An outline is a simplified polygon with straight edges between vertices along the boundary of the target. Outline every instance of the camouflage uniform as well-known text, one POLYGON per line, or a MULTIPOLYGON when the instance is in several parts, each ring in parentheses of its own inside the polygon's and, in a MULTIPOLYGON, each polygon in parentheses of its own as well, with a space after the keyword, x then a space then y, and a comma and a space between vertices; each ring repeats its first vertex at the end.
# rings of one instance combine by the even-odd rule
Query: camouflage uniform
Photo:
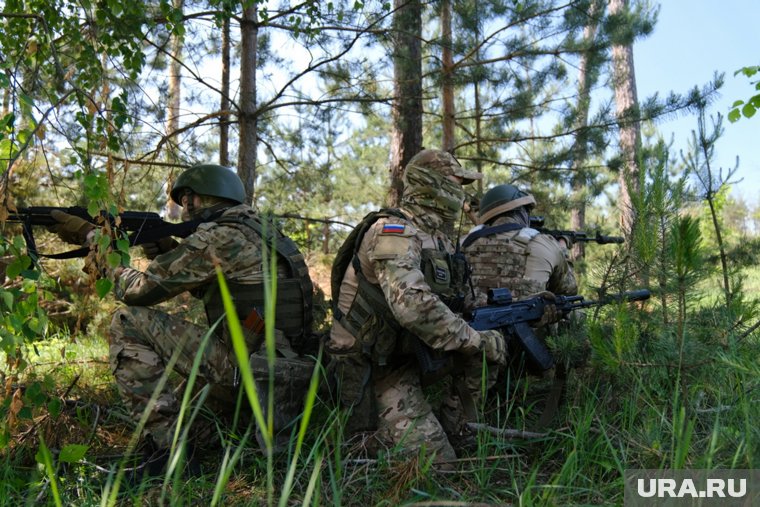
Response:
MULTIPOLYGON (((450 310, 430 284, 446 286, 451 277, 450 269, 440 261, 455 252, 453 227, 460 213, 464 195, 460 184, 447 180, 446 175, 464 175, 465 181, 482 175, 465 172, 452 156, 439 150, 425 150, 411 160, 405 171, 405 187, 400 210, 403 216, 380 217, 366 232, 355 254, 361 274, 368 283, 382 291, 381 299, 376 306, 386 305, 389 311, 384 318, 377 308, 365 308, 370 314, 360 329, 348 329, 349 314, 353 313, 362 281, 354 265, 349 265, 343 276, 335 313, 339 315, 347 314, 346 319, 335 317, 327 348, 337 367, 339 379, 343 381, 341 398, 344 403, 354 407, 354 416, 370 417, 367 429, 376 424, 380 439, 387 445, 398 446, 406 452, 414 453, 423 447, 440 461, 452 460, 456 455, 439 420, 435 415, 422 390, 419 366, 410 348, 413 335, 434 350, 456 352, 479 359, 485 347, 487 356, 493 353, 488 337, 493 340, 493 334, 482 334, 470 328, 464 320, 450 310), (429 254, 438 257, 427 263, 422 260, 429 254)), ((448 404, 456 407, 458 403, 453 401, 448 404)))
MULTIPOLYGON (((174 370, 183 376, 189 375, 197 352, 208 329, 148 307, 188 291, 196 297, 205 299, 208 314, 209 297, 218 298, 216 266, 220 267, 229 284, 252 287, 264 282, 262 263, 262 240, 258 233, 236 219, 255 219, 257 214, 247 205, 236 205, 225 210, 217 220, 200 224, 196 231, 172 250, 157 256, 143 272, 128 268, 119 269, 115 274, 115 295, 128 306, 115 310, 110 331, 110 365, 120 392, 136 421, 140 418, 161 377, 170 358, 179 349, 179 356, 174 370)), ((220 322, 214 335, 208 340, 198 374, 198 382, 212 384, 211 397, 232 409, 237 393, 236 362, 224 321, 220 322)), ((179 407, 177 396, 167 384, 161 392, 144 428, 160 448, 170 444, 179 407)), ((282 428, 299 414, 303 391, 293 391, 286 382, 276 385, 276 429, 282 428)), ((277 349, 283 361, 296 356, 282 332, 276 332, 277 349)), ((246 341, 252 352, 261 345, 261 336, 248 333, 246 341)), ((278 279, 287 277, 286 262, 280 259, 278 263, 278 279)), ((262 401, 266 399, 265 388, 259 389, 262 401)))
MULTIPOLYGON (((487 210, 481 210, 480 219, 482 223, 463 239, 463 247, 470 265, 473 291, 466 303, 467 309, 487 305, 487 291, 492 288, 509 288, 514 299, 518 299, 546 291, 559 295, 573 295, 577 293, 577 283, 572 269, 567 259, 567 252, 554 237, 540 233, 536 230, 526 226, 529 222, 529 210, 535 202, 534 198, 508 185, 502 185, 515 193, 513 200, 501 200, 501 206, 494 206, 487 210)), ((543 316, 548 319, 547 325, 540 322, 535 326, 535 334, 542 338, 557 331, 553 320, 556 315, 547 313, 543 316)), ((554 375, 557 392, 561 392, 565 374, 563 368, 541 372, 547 379, 554 375)), ((499 371, 490 371, 486 381, 488 390, 496 383, 499 371)), ((554 412, 554 402, 547 401, 544 412, 547 418, 554 412)), ((498 196, 499 187, 495 187, 484 196, 483 201, 495 190, 498 196)))
MULTIPOLYGON (((464 249, 472 269, 471 278, 475 292, 474 300, 469 304, 474 307, 485 305, 488 288, 510 288, 515 299, 521 298, 547 290, 558 295, 573 295, 577 293, 577 283, 572 269, 567 260, 566 253, 555 238, 527 227, 519 227, 513 230, 478 238, 470 244, 464 239, 464 249)), ((513 218, 508 216, 500 216, 488 224, 489 227, 518 222, 513 218)))

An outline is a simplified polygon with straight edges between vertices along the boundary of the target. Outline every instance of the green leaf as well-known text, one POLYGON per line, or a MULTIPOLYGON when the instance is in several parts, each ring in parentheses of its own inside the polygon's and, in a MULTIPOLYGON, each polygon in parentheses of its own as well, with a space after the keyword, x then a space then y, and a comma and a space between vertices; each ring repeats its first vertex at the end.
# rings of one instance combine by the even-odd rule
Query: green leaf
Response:
POLYGON ((9 279, 13 279, 17 277, 25 267, 23 261, 19 258, 15 260, 11 264, 7 266, 6 271, 6 275, 9 279))
POLYGON ((49 401, 47 405, 47 409, 52 418, 55 419, 60 415, 62 407, 62 403, 60 399, 54 398, 49 401))
POLYGON ((98 279, 95 284, 96 292, 101 299, 107 295, 113 287, 113 283, 107 279, 98 279))
POLYGON ((27 322, 27 325, 30 330, 36 334, 40 334, 44 327, 43 323, 41 323, 39 319, 35 317, 31 317, 27 322))
POLYGON ((750 118, 754 115, 756 111, 756 107, 752 104, 746 104, 742 109, 742 113, 746 118, 750 118))
POLYGON ((733 109, 727 114, 728 119, 731 123, 735 123, 737 121, 741 118, 741 114, 739 110, 737 109, 733 109))
POLYGON ((85 455, 90 446, 85 445, 75 444, 69 444, 62 448, 60 452, 59 459, 60 461, 70 463, 76 463, 80 461, 85 455))
POLYGON ((40 272, 33 269, 25 269, 21 271, 21 276, 26 279, 33 280, 38 280, 40 277, 40 272))
POLYGON ((117 240, 116 241, 116 246, 119 251, 124 252, 128 252, 129 250, 129 241, 125 239, 119 239, 117 240))
POLYGON ((109 266, 109 267, 114 268, 120 265, 122 257, 120 253, 119 252, 115 252, 111 251, 113 252, 108 253, 106 259, 107 257, 107 262, 109 266))
POLYGON ((14 146, 16 145, 9 139, 2 139, 0 142, 0 158, 10 159, 15 153, 14 146))
POLYGON ((102 233, 98 239, 98 247, 101 252, 105 252, 107 250, 111 243, 111 238, 107 235, 102 233))
POLYGON ((0 289, 0 299, 4 305, 9 311, 13 309, 13 305, 14 299, 13 294, 5 290, 0 289))
MULTIPOLYGON (((4 130, 4 129, 12 127, 15 121, 15 117, 14 113, 8 113, 0 119, 0 129, 4 130)), ((0 73, 0 77, 4 77, 4 75, 0 73)), ((1 83, 0 87, 4 87, 1 83)))

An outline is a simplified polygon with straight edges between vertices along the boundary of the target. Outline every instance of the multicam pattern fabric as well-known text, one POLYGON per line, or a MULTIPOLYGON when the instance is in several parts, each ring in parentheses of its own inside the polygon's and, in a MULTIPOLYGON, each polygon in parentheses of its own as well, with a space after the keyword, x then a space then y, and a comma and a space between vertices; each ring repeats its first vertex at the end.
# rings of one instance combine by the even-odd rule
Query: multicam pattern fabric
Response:
MULTIPOLYGON (((185 377, 190 374, 195 356, 199 350, 207 329, 176 318, 159 311, 144 307, 123 307, 114 312, 109 335, 109 356, 111 370, 116 380, 118 389, 134 420, 139 420, 165 371, 166 364, 177 350, 178 356, 174 371, 185 377)), ((148 418, 145 428, 159 447, 168 447, 171 443, 174 427, 179 411, 179 401, 168 383, 160 393, 148 418)), ((229 386, 233 385, 235 366, 226 346, 217 340, 210 339, 203 353, 203 359, 198 373, 200 382, 229 386)))
POLYGON ((390 447, 394 447, 403 455, 415 455, 423 448, 427 454, 435 454, 437 462, 456 460, 456 453, 448 439, 443 427, 435 415, 420 386, 419 373, 416 366, 407 365, 380 376, 375 385, 378 415, 378 438, 390 447))
MULTIPOLYGON (((200 225, 194 233, 186 238, 174 249, 155 258, 144 272, 128 268, 123 271, 116 283, 116 297, 128 305, 147 306, 166 300, 186 291, 190 291, 216 281, 215 267, 218 263, 227 278, 238 283, 258 284, 264 282, 264 273, 262 269, 262 254, 260 238, 242 224, 229 224, 219 225, 212 221, 200 225)), ((254 216, 255 212, 247 205, 238 205, 225 211, 223 216, 246 215, 254 216)), ((285 276, 285 263, 279 263, 279 276, 285 276)))
MULTIPOLYGON (((451 311, 432 290, 421 271, 422 251, 428 249, 454 253, 452 226, 460 213, 464 195, 460 185, 444 177, 453 173, 451 156, 435 150, 427 150, 423 159, 434 166, 416 165, 414 157, 407 167, 401 210, 407 218, 382 217, 367 230, 357 254, 362 272, 369 282, 379 285, 397 323, 407 332, 415 336, 435 350, 457 352, 480 359, 484 339, 460 317, 451 311)), ((457 456, 443 428, 422 391, 419 368, 408 347, 408 341, 404 340, 397 347, 386 366, 370 365, 372 372, 371 389, 366 390, 374 400, 378 415, 378 433, 388 446, 399 448, 407 453, 417 453, 422 447, 438 461, 447 461, 457 456)), ((334 360, 344 366, 365 367, 370 353, 335 319, 327 348, 334 360)), ((338 303, 339 310, 347 313, 357 292, 359 281, 353 266, 349 266, 343 278, 338 303)), ((455 411, 462 405, 452 393, 443 404, 455 411)), ((366 378, 364 371, 358 372, 353 378, 366 378)), ((449 415, 453 420, 460 420, 456 415, 449 415)))
MULTIPOLYGON (((574 274, 559 244, 553 237, 539 233, 533 229, 525 228, 519 230, 499 233, 489 236, 478 238, 464 250, 472 270, 471 277, 475 292, 475 297, 467 303, 469 307, 483 306, 487 303, 487 289, 505 287, 510 289, 515 299, 521 298, 547 290, 559 295, 572 295, 577 293, 577 285, 574 274)), ((506 217, 498 217, 490 226, 510 223, 510 219, 506 217)))
MULTIPOLYGON (((183 376, 189 374, 193 360, 208 329, 146 307, 167 300, 187 290, 200 297, 217 282, 215 267, 219 266, 228 280, 237 284, 260 284, 263 280, 261 239, 248 228, 240 224, 218 224, 211 222, 202 225, 173 250, 156 257, 144 272, 126 268, 117 278, 115 291, 118 298, 129 306, 115 311, 109 335, 111 368, 122 396, 136 420, 140 418, 175 349, 180 351, 175 370, 183 376)), ((219 399, 228 404, 234 403, 235 381, 235 360, 230 343, 213 336, 203 354, 199 374, 200 383, 212 384, 212 393, 219 393, 219 399)), ((166 445, 178 412, 177 398, 169 386, 164 386, 144 428, 159 445, 166 445)), ((255 213, 249 206, 239 205, 226 210, 223 216, 251 216, 255 213)), ((279 337, 277 347, 284 356, 293 356, 287 341, 279 337)), ((277 421, 293 420, 297 413, 276 414, 277 421)), ((284 261, 279 264, 278 276, 285 276, 284 261)), ((288 395, 275 392, 278 399, 288 395)), ((288 389, 285 384, 275 389, 288 389)))
POLYGON ((461 213, 465 194, 461 185, 449 179, 448 176, 453 175, 455 168, 451 165, 460 166, 449 154, 436 150, 425 150, 432 153, 422 161, 431 165, 416 165, 414 157, 404 172, 404 192, 402 198, 402 206, 411 211, 418 221, 424 223, 429 230, 442 230, 452 236, 454 226, 461 213))

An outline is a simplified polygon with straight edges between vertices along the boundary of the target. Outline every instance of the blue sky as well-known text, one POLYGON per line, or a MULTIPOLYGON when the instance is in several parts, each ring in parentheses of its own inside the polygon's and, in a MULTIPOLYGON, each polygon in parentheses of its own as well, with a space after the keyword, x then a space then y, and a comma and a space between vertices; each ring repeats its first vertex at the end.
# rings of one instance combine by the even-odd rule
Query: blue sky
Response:
MULTIPOLYGON (((706 84, 716 71, 725 73, 725 83, 721 90, 721 95, 708 112, 713 115, 719 112, 724 115, 724 135, 718 142, 716 149, 716 165, 725 169, 733 168, 739 155, 739 169, 735 178, 744 180, 733 188, 752 204, 757 204, 760 197, 760 114, 750 119, 742 118, 738 123, 731 123, 725 118, 733 102, 738 99, 745 100, 756 92, 744 75, 734 76, 734 72, 743 66, 760 65, 760 0, 663 0, 654 33, 634 45, 634 59, 639 100, 658 92, 662 98, 672 91, 685 94, 692 86, 706 84)), ((686 150, 691 131, 696 129, 696 117, 689 115, 658 122, 657 127, 667 141, 674 135, 673 151, 686 150)))

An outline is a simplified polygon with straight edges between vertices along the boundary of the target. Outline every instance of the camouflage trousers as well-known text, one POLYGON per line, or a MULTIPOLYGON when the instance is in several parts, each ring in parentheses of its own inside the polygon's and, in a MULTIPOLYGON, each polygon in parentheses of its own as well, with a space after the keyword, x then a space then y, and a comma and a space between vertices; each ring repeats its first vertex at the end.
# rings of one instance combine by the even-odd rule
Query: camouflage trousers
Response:
MULTIPOLYGON (((184 378, 189 377, 197 354, 202 353, 195 386, 211 385, 207 403, 217 411, 233 413, 238 395, 237 366, 231 346, 214 335, 209 338, 205 348, 199 352, 208 329, 160 311, 145 307, 124 307, 114 311, 109 334, 109 361, 118 389, 134 420, 139 421, 166 372, 167 364, 176 352, 177 358, 172 371, 184 378)), ((273 392, 275 411, 275 433, 291 424, 300 414, 305 389, 302 385, 314 365, 295 358, 284 357, 277 360, 278 368, 281 362, 288 368, 281 369, 285 374, 276 375, 273 392)), ((169 383, 164 383, 148 416, 144 429, 158 446, 167 447, 172 443, 182 393, 177 394, 169 383)), ((269 372, 257 372, 255 368, 261 368, 261 361, 251 358, 260 401, 265 408, 269 391, 266 382, 269 372)), ((289 347, 286 340, 278 341, 278 349, 289 347)))
POLYGON ((374 384, 378 414, 378 430, 381 439, 410 453, 415 452, 424 447, 428 455, 435 453, 435 462, 444 462, 456 459, 457 455, 451 440, 468 434, 467 422, 476 422, 482 398, 484 380, 486 389, 494 385, 498 368, 487 369, 484 377, 481 356, 460 357, 458 373, 444 381, 444 394, 436 416, 421 387, 419 367, 414 363, 383 374, 383 368, 378 368, 378 374, 374 384))
POLYGON ((421 385, 419 371, 417 365, 413 363, 387 371, 383 368, 377 368, 374 386, 378 417, 378 436, 382 442, 395 447, 404 454, 417 454, 423 447, 427 455, 435 454, 435 462, 443 462, 456 459, 456 454, 441 423, 435 415, 421 385))

